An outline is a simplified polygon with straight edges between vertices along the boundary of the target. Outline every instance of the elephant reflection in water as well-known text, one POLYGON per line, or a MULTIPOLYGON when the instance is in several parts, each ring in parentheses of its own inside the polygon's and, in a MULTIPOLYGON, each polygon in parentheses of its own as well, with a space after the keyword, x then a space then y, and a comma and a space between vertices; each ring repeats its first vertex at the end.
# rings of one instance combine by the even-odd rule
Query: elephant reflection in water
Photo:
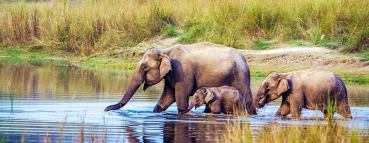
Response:
MULTIPOLYGON (((149 135, 145 129, 145 124, 143 128, 135 130, 134 125, 130 125, 125 127, 125 131, 127 135, 126 139, 131 143, 142 142, 149 143, 158 141, 154 138, 163 138, 162 142, 167 143, 189 143, 200 142, 213 141, 218 139, 214 137, 220 136, 218 135, 222 133, 217 131, 226 130, 225 124, 221 123, 218 124, 202 122, 204 123, 174 122, 163 122, 163 124, 155 123, 162 125, 161 130, 162 128, 162 134, 156 133, 156 137, 152 137, 153 135, 149 135), (143 130, 143 134, 137 134, 141 129, 143 130), (205 132, 207 131, 215 131, 213 132, 205 132)), ((209 122, 214 122, 213 120, 209 122)))

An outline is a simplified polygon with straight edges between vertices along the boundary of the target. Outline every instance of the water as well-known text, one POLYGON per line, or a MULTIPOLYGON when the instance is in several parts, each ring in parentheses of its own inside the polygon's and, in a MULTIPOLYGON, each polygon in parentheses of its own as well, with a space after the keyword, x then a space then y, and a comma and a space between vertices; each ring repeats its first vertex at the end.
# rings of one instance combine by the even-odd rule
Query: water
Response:
MULTIPOLYGON (((174 104, 166 111, 162 113, 151 113, 161 93, 163 84, 159 84, 150 88, 144 92, 140 89, 123 109, 111 112, 103 112, 105 107, 118 101, 121 97, 121 93, 126 90, 132 72, 113 73, 80 69, 75 67, 46 65, 42 66, 33 66, 0 64, 0 139, 9 142, 43 142, 47 140, 53 142, 77 142, 81 141, 92 142, 106 141, 111 142, 203 142, 207 141, 212 142, 217 141, 218 137, 226 130, 225 124, 236 121, 250 124, 251 129, 256 133, 271 124, 277 124, 283 126, 290 126, 294 125, 305 126, 316 124, 327 124, 326 120, 316 120, 316 117, 320 118, 324 117, 319 111, 303 110, 302 120, 284 119, 273 117, 278 108, 279 101, 274 102, 259 110, 258 115, 250 117, 239 117, 227 115, 215 115, 202 113, 205 107, 201 107, 186 115, 177 115, 176 105, 174 104)), ((366 86, 352 85, 347 85, 350 97, 351 108, 354 119, 344 121, 339 115, 335 115, 335 121, 341 122, 346 126, 361 132, 367 132, 359 137, 368 138, 369 108, 369 90, 366 86)), ((262 79, 253 79, 253 92, 255 93, 262 79)))

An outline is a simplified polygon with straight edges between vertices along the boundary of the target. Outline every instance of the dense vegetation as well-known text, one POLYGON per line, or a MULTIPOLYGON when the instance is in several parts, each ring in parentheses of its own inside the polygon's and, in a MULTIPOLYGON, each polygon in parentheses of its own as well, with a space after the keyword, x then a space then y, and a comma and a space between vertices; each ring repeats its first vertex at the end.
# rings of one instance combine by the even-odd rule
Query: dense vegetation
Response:
POLYGON ((259 45, 263 48, 268 41, 277 42, 284 42, 294 40, 304 40, 320 46, 339 47, 349 52, 358 52, 367 51, 369 44, 369 0, 309 0, 298 0, 294 1, 286 0, 204 0, 200 1, 196 0, 181 1, 177 0, 162 0, 158 1, 144 0, 110 0, 94 1, 90 0, 80 1, 65 1, 39 2, 0 2, 0 45, 4 47, 22 45, 46 49, 67 51, 79 55, 88 55, 105 50, 107 48, 119 46, 129 47, 161 35, 169 37, 178 37, 181 43, 190 43, 198 41, 209 41, 239 48, 250 48, 250 45, 259 45))

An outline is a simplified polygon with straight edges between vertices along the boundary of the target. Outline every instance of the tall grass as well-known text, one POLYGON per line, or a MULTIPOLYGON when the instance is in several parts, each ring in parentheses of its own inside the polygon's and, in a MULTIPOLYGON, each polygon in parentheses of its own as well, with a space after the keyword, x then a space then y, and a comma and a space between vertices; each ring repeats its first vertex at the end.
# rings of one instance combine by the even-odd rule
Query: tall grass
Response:
POLYGON ((77 1, 62 0, 64 1, 40 2, 4 2, 0 4, 0 45, 7 46, 25 44, 33 46, 40 46, 55 50, 56 49, 68 51, 80 55, 87 55, 98 52, 110 47, 121 46, 131 46, 160 35, 175 36, 179 38, 182 43, 190 43, 200 41, 209 41, 239 48, 246 48, 255 41, 262 39, 276 39, 282 41, 297 39, 309 40, 315 44, 324 46, 337 45, 344 47, 347 52, 360 52, 368 49, 369 41, 369 1, 363 0, 312 0, 308 1, 304 0, 230 0, 204 0, 200 1, 196 0, 181 1, 177 0, 162 0, 158 1, 144 0, 107 0, 97 1, 93 0, 77 1))
POLYGON ((252 130, 248 124, 232 123, 227 126, 227 130, 225 134, 221 138, 223 142, 242 143, 256 142, 265 143, 312 143, 344 143, 348 142, 355 143, 361 143, 368 142, 368 139, 362 138, 360 137, 360 133, 354 130, 349 129, 338 123, 329 123, 326 125, 322 125, 298 126, 286 126, 275 124, 271 124, 265 127, 262 131, 256 132, 252 130), (256 137, 252 137, 253 134, 256 137))

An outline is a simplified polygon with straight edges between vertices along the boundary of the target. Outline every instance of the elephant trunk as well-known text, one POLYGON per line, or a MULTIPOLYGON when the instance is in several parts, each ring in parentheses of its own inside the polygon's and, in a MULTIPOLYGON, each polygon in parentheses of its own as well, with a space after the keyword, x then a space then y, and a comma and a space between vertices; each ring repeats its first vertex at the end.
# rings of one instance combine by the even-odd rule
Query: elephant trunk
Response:
POLYGON ((196 105, 192 103, 191 102, 187 110, 184 111, 184 113, 187 113, 196 105))
POLYGON ((267 100, 265 94, 264 86, 262 86, 258 91, 253 101, 253 104, 255 108, 261 108, 265 105, 267 100), (261 102, 263 103, 260 103, 260 99, 261 101, 264 97, 265 99, 261 102))
POLYGON ((139 68, 138 68, 131 80, 129 84, 128 88, 120 102, 116 104, 112 105, 109 106, 105 108, 105 111, 116 110, 121 108, 130 100, 133 95, 144 81, 143 75, 144 76, 143 72, 141 72, 139 68))

